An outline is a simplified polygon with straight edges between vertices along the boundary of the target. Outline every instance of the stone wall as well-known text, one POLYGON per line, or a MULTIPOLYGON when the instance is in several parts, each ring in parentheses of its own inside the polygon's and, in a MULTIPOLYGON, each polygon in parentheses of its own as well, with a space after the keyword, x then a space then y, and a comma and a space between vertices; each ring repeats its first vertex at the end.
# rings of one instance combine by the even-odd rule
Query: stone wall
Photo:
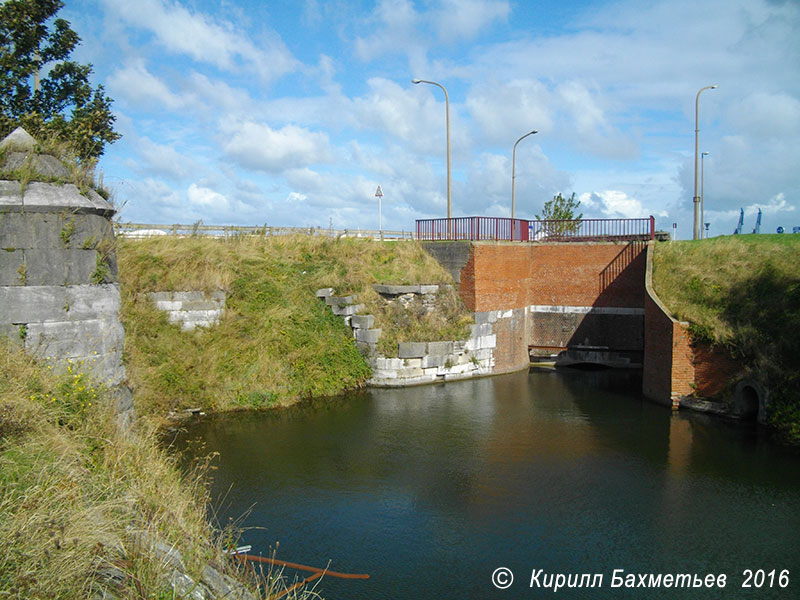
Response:
POLYGON ((148 293, 148 297, 154 304, 157 309, 167 312, 169 322, 179 324, 184 331, 193 330, 197 327, 210 327, 218 322, 224 311, 226 296, 224 291, 215 291, 207 294, 201 291, 181 291, 177 292, 154 292, 148 293))
MULTIPOLYGON (((126 374, 122 361, 124 333, 119 317, 120 301, 111 218, 114 208, 92 189, 80 190, 71 183, 22 182, 13 180, 0 180, 0 333, 40 358, 60 368, 77 363, 87 372, 110 387, 120 420, 127 423, 134 416, 130 391, 125 385, 126 374)), ((33 169, 46 169, 33 175, 52 178, 68 177, 67 169, 54 157, 33 155, 34 141, 19 128, 5 140, 5 162, 0 167, 7 173, 24 157, 29 157, 33 169)))
MULTIPOLYGON (((355 296, 336 297, 331 288, 318 290, 317 296, 325 301, 334 313, 342 317, 352 331, 356 344, 373 369, 373 376, 367 384, 377 387, 401 387, 456 380, 496 373, 494 352, 498 344, 494 329, 499 317, 496 310, 476 314, 476 324, 472 326, 470 338, 463 340, 424 342, 401 342, 398 346, 398 357, 387 357, 377 352, 377 343, 383 331, 373 328, 374 316, 362 314, 365 306, 358 304, 355 296)), ((406 295, 428 296, 430 302, 434 299, 439 287, 435 285, 411 286, 393 286, 375 285, 377 293, 394 301, 406 295)))

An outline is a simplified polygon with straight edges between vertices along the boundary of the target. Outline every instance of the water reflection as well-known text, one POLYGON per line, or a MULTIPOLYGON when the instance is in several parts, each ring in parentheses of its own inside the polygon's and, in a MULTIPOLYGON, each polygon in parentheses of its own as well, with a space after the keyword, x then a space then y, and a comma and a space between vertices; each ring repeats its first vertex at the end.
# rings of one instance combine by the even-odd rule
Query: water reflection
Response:
MULTIPOLYGON (((489 576, 501 564, 529 577, 532 568, 568 573, 610 573, 615 568, 644 572, 660 571, 728 572, 731 577, 759 565, 799 570, 796 533, 800 528, 800 460, 761 439, 754 426, 726 423, 672 412, 642 400, 636 373, 602 372, 536 372, 401 390, 377 390, 302 406, 276 414, 227 416, 200 423, 180 442, 203 440, 206 450, 220 452, 213 490, 214 497, 225 498, 220 514, 237 517, 253 506, 245 525, 264 528, 245 532, 244 541, 265 552, 278 539, 283 559, 323 565, 332 557, 334 569, 372 573, 369 582, 326 581, 322 587, 328 598, 529 598, 534 592, 521 583, 501 593, 490 586, 489 576)), ((609 589, 588 591, 586 597, 608 597, 609 589)))

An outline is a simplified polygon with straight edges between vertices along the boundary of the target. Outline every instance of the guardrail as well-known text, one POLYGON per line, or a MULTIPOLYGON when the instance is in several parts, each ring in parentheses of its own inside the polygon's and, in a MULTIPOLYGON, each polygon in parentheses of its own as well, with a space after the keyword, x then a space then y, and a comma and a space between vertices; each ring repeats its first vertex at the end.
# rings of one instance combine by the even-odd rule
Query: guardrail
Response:
POLYGON ((414 239, 414 231, 406 231, 346 229, 340 230, 329 228, 307 227, 249 226, 190 224, 150 224, 123 222, 115 222, 114 226, 116 235, 128 238, 142 238, 165 235, 169 235, 181 237, 196 236, 206 236, 222 238, 233 238, 239 236, 270 236, 300 234, 322 236, 339 238, 344 237, 367 238, 382 240, 403 240, 414 239))
POLYGON ((655 218, 651 216, 647 218, 627 219, 532 220, 491 217, 465 217, 417 220, 416 225, 417 240, 461 240, 480 241, 485 240, 504 241, 559 242, 620 241, 651 240, 655 238, 655 218))
POLYGON ((466 240, 479 241, 483 240, 506 241, 529 241, 529 220, 493 217, 475 217, 465 217, 416 220, 416 234, 418 240, 466 240))

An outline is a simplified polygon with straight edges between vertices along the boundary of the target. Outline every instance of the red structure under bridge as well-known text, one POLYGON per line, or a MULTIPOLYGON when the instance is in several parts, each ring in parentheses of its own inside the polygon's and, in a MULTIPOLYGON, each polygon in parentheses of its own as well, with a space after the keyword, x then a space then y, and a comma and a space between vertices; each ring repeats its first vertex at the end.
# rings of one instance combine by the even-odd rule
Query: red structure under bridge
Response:
POLYGON ((474 216, 465 217, 416 220, 416 238, 423 241, 442 240, 497 241, 548 242, 636 241, 643 241, 655 239, 655 226, 654 217, 627 219, 534 220, 474 216))

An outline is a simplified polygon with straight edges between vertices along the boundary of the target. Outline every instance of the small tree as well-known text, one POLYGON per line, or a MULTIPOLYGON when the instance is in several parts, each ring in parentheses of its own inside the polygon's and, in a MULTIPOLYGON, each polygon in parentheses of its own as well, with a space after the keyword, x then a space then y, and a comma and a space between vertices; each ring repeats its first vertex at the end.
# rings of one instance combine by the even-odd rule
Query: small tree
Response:
POLYGON ((546 227, 547 234, 560 234, 568 232, 575 232, 580 228, 581 220, 583 216, 581 212, 576 217, 575 212, 580 206, 580 201, 575 199, 575 192, 568 198, 564 198, 560 192, 550 201, 546 202, 542 211, 542 215, 535 215, 537 220, 552 221, 561 221, 563 222, 548 223, 546 227))
POLYGON ((0 138, 21 125, 35 137, 41 139, 54 137, 68 143, 81 160, 94 159, 102 155, 106 143, 111 143, 121 136, 112 129, 115 118, 111 111, 112 99, 105 95, 103 85, 92 88, 88 79, 92 71, 91 64, 83 65, 67 59, 80 40, 65 19, 52 19, 64 5, 60 0, 7 0, 0 4, 0 138))

